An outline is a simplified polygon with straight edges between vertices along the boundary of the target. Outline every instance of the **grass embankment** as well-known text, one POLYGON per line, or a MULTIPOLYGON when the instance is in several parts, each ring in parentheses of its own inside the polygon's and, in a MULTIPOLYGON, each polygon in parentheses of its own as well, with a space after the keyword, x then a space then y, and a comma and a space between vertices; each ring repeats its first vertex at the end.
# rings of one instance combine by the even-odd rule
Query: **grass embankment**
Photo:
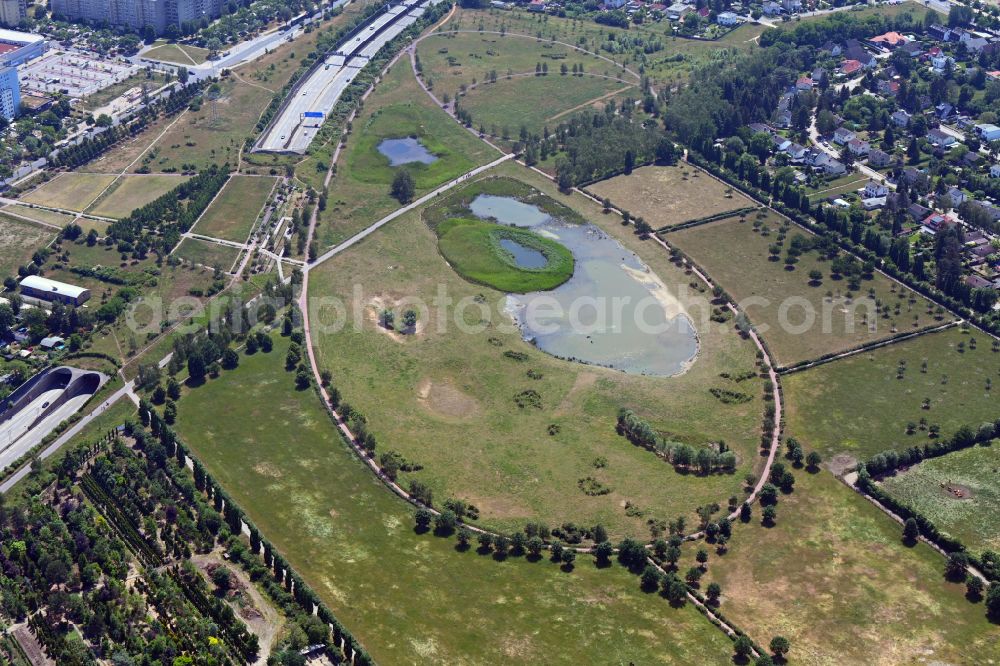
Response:
POLYGON ((347 449, 312 391, 294 391, 292 374, 283 370, 287 339, 277 337, 274 351, 241 358, 240 367, 186 394, 180 401, 177 429, 186 443, 271 541, 380 663, 484 663, 497 661, 565 663, 596 662, 631 663, 724 663, 731 652, 731 642, 689 606, 675 611, 661 597, 640 593, 637 580, 618 565, 599 571, 589 558, 581 557, 570 574, 546 560, 531 563, 517 556, 501 563, 473 552, 455 552, 455 540, 414 534, 412 508, 390 494, 347 449))
POLYGON ((990 446, 972 448, 954 452, 942 457, 928 459, 883 481, 884 489, 897 499, 909 505, 931 520, 942 532, 958 539, 973 552, 978 554, 985 550, 1000 551, 1000 445, 996 441, 990 446))
MULTIPOLYGON (((670 520, 684 514, 692 524, 695 507, 740 495, 743 475, 761 465, 757 450, 762 409, 761 380, 753 377, 738 384, 720 377, 721 372, 737 376, 754 369, 755 348, 732 331, 714 324, 699 326, 700 354, 686 374, 670 378, 634 375, 557 359, 524 342, 505 311, 506 294, 462 279, 439 255, 435 233, 426 225, 449 219, 486 186, 494 193, 531 190, 526 184, 504 179, 486 179, 452 194, 438 207, 404 216, 310 273, 310 296, 339 297, 356 312, 361 325, 326 331, 320 326, 335 313, 329 308, 315 309, 313 330, 321 367, 330 369, 345 400, 364 414, 383 451, 392 448, 423 469, 401 474, 404 487, 412 478, 430 486, 439 503, 452 496, 479 506, 483 524, 511 530, 534 518, 555 526, 569 520, 581 525, 605 524, 613 533, 649 538, 649 521, 670 520), (723 439, 739 456, 737 473, 703 476, 679 473, 652 453, 633 446, 614 432, 620 407, 633 408, 670 439, 700 447, 723 439), (378 313, 387 306, 399 312, 416 302, 426 304, 414 334, 398 335, 378 326, 378 313), (707 390, 716 386, 737 389, 751 397, 745 404, 723 404, 707 390), (514 397, 525 391, 538 392, 540 407, 519 408, 514 397), (580 484, 591 476, 610 490, 607 495, 587 495, 580 484), (451 309, 435 299, 441 288, 453 302, 469 305, 451 309), (363 286, 360 302, 353 301, 354 284, 363 286)), ((543 193, 523 200, 570 211, 565 217, 587 218, 639 256, 666 285, 685 284, 691 279, 669 263, 666 253, 651 241, 643 242, 579 194, 564 198, 547 181, 522 168, 504 165, 498 173, 522 177, 543 193)))
POLYGON ((768 343, 779 365, 789 365, 919 329, 945 321, 944 316, 935 314, 936 308, 923 297, 877 273, 863 275, 861 263, 855 262, 859 274, 854 285, 848 275, 836 272, 834 263, 816 249, 803 251, 791 265, 784 260, 795 241, 816 242, 815 236, 771 213, 750 213, 745 219, 730 218, 665 234, 664 239, 687 254, 738 302, 743 302, 746 314, 768 343), (813 270, 820 271, 817 280, 810 275, 813 270), (778 254, 771 255, 771 246, 777 246, 778 254))
POLYGON ((787 420, 791 431, 809 447, 819 450, 826 457, 842 453, 864 460, 883 450, 920 446, 931 441, 930 425, 939 425, 941 438, 949 438, 962 424, 977 428, 982 422, 1000 419, 1000 409, 993 384, 1000 376, 1000 353, 992 351, 987 336, 952 329, 922 336, 870 352, 856 355, 784 377, 783 384, 788 403, 787 420), (976 348, 972 348, 972 339, 977 339, 976 348), (914 427, 912 433, 907 430, 911 422, 914 427))
POLYGON ((996 657, 996 626, 987 621, 983 604, 965 600, 965 585, 943 580, 945 559, 922 543, 910 549, 901 542, 902 527, 825 471, 814 475, 798 471, 794 494, 780 496, 775 527, 760 526, 760 510, 756 506, 750 525, 736 524, 728 555, 710 558, 702 589, 714 580, 723 588, 721 612, 764 645, 774 635, 783 635, 791 641, 790 663, 803 664, 860 663, 885 666, 907 663, 988 663, 996 657))

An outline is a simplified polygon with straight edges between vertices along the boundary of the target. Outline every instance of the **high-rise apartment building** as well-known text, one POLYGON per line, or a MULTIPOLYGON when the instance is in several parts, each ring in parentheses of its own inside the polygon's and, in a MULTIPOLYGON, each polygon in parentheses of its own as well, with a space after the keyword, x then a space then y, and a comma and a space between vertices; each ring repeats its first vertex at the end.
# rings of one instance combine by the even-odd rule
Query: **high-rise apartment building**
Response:
POLYGON ((27 0, 0 0, 0 26, 17 27, 26 18, 27 12, 27 0))
POLYGON ((204 18, 210 20, 218 17, 221 13, 221 0, 50 0, 53 14, 75 21, 98 23, 105 22, 112 26, 126 27, 139 32, 147 25, 152 27, 157 34, 162 34, 168 26, 180 27, 187 23, 196 22, 204 18))
POLYGON ((18 112, 20 105, 20 96, 19 81, 16 67, 5 67, 0 69, 0 116, 9 121, 14 119, 18 112))

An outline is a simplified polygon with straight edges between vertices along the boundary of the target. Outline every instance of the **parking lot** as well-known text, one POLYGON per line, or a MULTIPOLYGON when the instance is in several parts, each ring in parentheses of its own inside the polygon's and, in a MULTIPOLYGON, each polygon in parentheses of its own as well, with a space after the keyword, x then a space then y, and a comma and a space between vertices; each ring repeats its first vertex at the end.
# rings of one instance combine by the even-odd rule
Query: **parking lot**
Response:
POLYGON ((101 58, 97 56, 63 52, 54 52, 23 67, 19 71, 22 90, 40 93, 62 92, 71 97, 78 98, 91 94, 127 78, 137 69, 134 65, 124 62, 101 58))

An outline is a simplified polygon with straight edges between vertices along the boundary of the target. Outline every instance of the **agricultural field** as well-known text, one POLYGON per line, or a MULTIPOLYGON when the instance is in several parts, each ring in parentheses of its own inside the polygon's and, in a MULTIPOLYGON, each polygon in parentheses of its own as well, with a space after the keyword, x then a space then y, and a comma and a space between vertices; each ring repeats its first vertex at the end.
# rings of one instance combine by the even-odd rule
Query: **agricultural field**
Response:
POLYGON ((241 243, 246 243, 261 212, 276 184, 277 178, 265 177, 233 175, 191 230, 193 233, 241 243))
POLYGON ((642 217, 654 230, 738 209, 754 206, 754 202, 737 191, 700 170, 691 166, 646 166, 635 170, 629 175, 621 175, 586 186, 587 191, 601 199, 607 198, 614 205, 628 211, 633 217, 642 217))
POLYGON ((106 188, 114 182, 114 176, 94 173, 61 173, 51 180, 43 184, 20 197, 22 201, 70 211, 81 212, 91 205, 106 188))
POLYGON ((145 58, 181 65, 198 65, 206 61, 210 52, 206 49, 191 45, 170 43, 159 43, 141 55, 145 58))
POLYGON ((120 177, 108 191, 98 200, 89 206, 86 212, 98 216, 116 218, 126 218, 132 211, 149 203, 186 181, 188 176, 164 174, 149 175, 128 175, 120 177))
MULTIPOLYGON (((445 31, 431 34, 420 42, 417 50, 424 78, 432 82, 434 94, 441 100, 446 93, 452 99, 475 84, 482 84, 494 71, 501 80, 508 76, 534 75, 538 64, 545 63, 549 71, 548 81, 550 85, 563 64, 572 70, 576 65, 583 65, 585 73, 603 73, 606 69, 616 77, 628 79, 630 83, 638 83, 638 79, 629 73, 621 74, 620 69, 607 59, 574 47, 526 35, 512 33, 503 35, 490 33, 445 31)), ((569 83, 579 83, 578 79, 571 78, 569 83)), ((519 111, 529 111, 527 105, 519 111)))
POLYGON ((728 554, 710 559, 702 590, 712 581, 722 585, 721 612, 762 644, 776 634, 788 638, 792 644, 791 662, 805 664, 861 663, 887 666, 905 663, 987 663, 996 658, 996 627, 986 619, 983 604, 967 601, 964 584, 947 582, 943 577, 944 559, 922 542, 911 549, 901 542, 902 527, 825 471, 811 474, 797 470, 794 493, 780 496, 775 527, 762 527, 759 507, 754 508, 750 524, 735 524, 728 554))
MULTIPOLYGON (((399 202, 390 196, 391 185, 397 169, 407 169, 414 178, 415 198, 476 167, 498 157, 498 153, 458 125, 421 90, 414 77, 408 59, 401 59, 386 75, 366 102, 361 114, 353 123, 353 129, 342 152, 335 177, 331 182, 327 209, 321 215, 316 234, 320 248, 338 244, 400 206, 399 202), (378 146, 385 139, 414 137, 438 159, 430 164, 408 164, 391 168, 388 158, 378 152, 378 146)), ((316 166, 306 159, 299 169, 318 174, 316 166)))
POLYGON ((55 230, 21 220, 7 215, 0 211, 0 276, 5 277, 17 274, 18 267, 30 262, 34 252, 44 246, 55 237, 55 230))
POLYGON ((181 259, 191 262, 197 265, 208 267, 217 267, 223 271, 231 271, 240 254, 240 250, 230 246, 194 238, 185 238, 174 251, 174 255, 181 259))
POLYGON ((988 446, 979 446, 953 452, 941 457, 927 459, 882 481, 883 489, 896 499, 905 503, 928 518, 944 533, 958 539, 972 552, 978 554, 985 550, 1000 551, 1000 447, 994 442, 988 446))
POLYGON ((864 461, 880 451, 918 446, 930 441, 930 426, 938 425, 942 439, 949 437, 963 424, 977 428, 980 423, 1000 418, 1000 408, 992 391, 994 382, 1000 378, 1000 353, 993 351, 987 336, 954 328, 943 332, 933 333, 785 376, 782 383, 789 402, 787 416, 789 430, 809 448, 818 450, 827 458, 840 453, 864 461), (908 434, 911 422, 914 430, 908 434))
POLYGON ((770 212, 759 212, 709 223, 661 235, 666 241, 686 254, 739 303, 743 302, 746 315, 767 341, 779 365, 787 366, 883 339, 899 333, 911 332, 947 321, 929 301, 878 273, 865 274, 859 261, 853 262, 853 268, 839 266, 824 249, 805 249, 791 265, 784 260, 797 243, 809 243, 817 237, 770 212))
MULTIPOLYGON (((755 349, 733 331, 714 326, 698 327, 700 351, 687 373, 668 378, 630 374, 556 359, 524 342, 504 311, 505 294, 464 281, 439 255, 435 233, 415 213, 402 217, 310 273, 310 296, 342 298, 352 309, 354 284, 363 287, 363 300, 349 317, 359 316, 362 324, 324 333, 320 325, 333 314, 322 307, 313 311, 313 333, 321 367, 330 369, 345 400, 365 415, 376 439, 424 468, 404 474, 404 486, 412 479, 427 484, 438 498, 458 497, 479 506, 484 524, 508 530, 536 518, 554 525, 570 520, 579 524, 604 523, 612 533, 649 537, 649 522, 684 515, 691 521, 695 507, 740 494, 743 474, 759 466, 756 450, 762 414, 761 380, 751 378, 739 384, 747 402, 725 405, 709 393, 708 387, 733 383, 718 376, 725 371, 734 375, 754 371, 755 349), (739 458, 737 473, 702 476, 679 473, 652 453, 636 447, 614 432, 618 408, 631 407, 672 439, 698 446, 722 438, 739 458), (389 333, 377 323, 377 313, 383 307, 404 307, 410 298, 429 305, 414 336, 389 333), (452 330, 451 313, 433 302, 440 287, 454 301, 482 302, 483 314, 461 314, 473 325, 489 312, 487 325, 469 333, 452 330), (512 397, 529 389, 540 396, 540 409, 519 408, 512 397), (598 479, 608 494, 586 494, 581 480, 598 479), (461 443, 459 447, 442 447, 441 442, 461 443)), ((551 197, 558 196, 642 258, 667 286, 688 281, 656 244, 638 240, 581 195, 563 198, 548 181, 517 166, 504 165, 494 173, 522 179, 551 197)), ((449 201, 466 195, 459 189, 449 201)))
POLYGON ((634 82, 591 75, 580 77, 565 76, 551 72, 546 76, 536 76, 501 78, 494 83, 481 83, 460 98, 460 107, 470 112, 475 127, 485 129, 490 135, 516 137, 522 125, 533 133, 540 133, 546 125, 555 125, 561 118, 595 105, 600 105, 620 95, 635 92, 634 82))
POLYGON ((45 224, 63 227, 73 222, 78 218, 73 214, 66 214, 39 208, 32 207, 28 205, 14 204, 0 208, 0 212, 8 213, 11 217, 20 218, 27 218, 45 224))
POLYGON ((571 655, 574 661, 628 663, 725 663, 732 651, 731 642, 689 605, 675 610, 660 596, 639 592, 638 580, 618 565, 598 570, 591 559, 581 555, 573 572, 565 573, 554 563, 514 557, 500 563, 475 551, 457 552, 454 540, 413 533, 412 507, 395 498, 345 446, 313 391, 295 391, 293 373, 283 370, 287 339, 276 336, 273 352, 241 357, 239 368, 186 393, 180 400, 176 429, 192 451, 337 616, 359 638, 378 663, 431 663, 486 662, 498 658, 527 662, 552 660, 552 655, 571 655))

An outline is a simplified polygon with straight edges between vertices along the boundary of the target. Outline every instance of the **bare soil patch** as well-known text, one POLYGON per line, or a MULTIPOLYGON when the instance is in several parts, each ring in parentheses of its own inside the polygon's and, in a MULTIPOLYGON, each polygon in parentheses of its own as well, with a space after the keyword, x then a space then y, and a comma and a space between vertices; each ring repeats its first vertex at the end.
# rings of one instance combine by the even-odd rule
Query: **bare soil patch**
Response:
POLYGON ((464 393, 449 382, 433 382, 425 378, 418 386, 418 401, 428 410, 439 415, 451 418, 466 418, 477 415, 480 411, 479 402, 464 393))

